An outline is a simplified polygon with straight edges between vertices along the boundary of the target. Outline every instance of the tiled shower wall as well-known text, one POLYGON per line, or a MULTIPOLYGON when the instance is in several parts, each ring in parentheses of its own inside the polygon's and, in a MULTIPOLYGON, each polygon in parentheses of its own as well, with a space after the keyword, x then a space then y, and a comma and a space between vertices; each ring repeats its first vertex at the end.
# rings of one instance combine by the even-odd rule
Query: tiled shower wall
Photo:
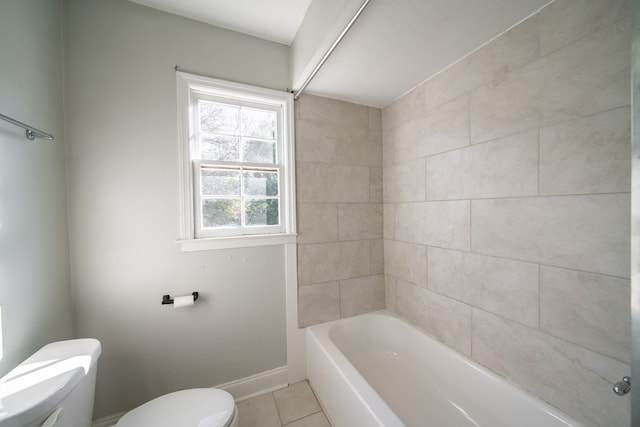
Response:
POLYGON ((615 397, 610 386, 630 372, 629 248, 630 242, 630 2, 617 0, 558 0, 480 49, 431 78, 383 110, 384 204, 384 269, 386 276, 386 306, 448 345, 591 426, 629 426, 629 397, 615 397))
POLYGON ((299 322, 301 327, 384 308, 383 236, 382 161, 381 110, 320 97, 305 95, 296 103, 296 149, 298 246, 299 322))

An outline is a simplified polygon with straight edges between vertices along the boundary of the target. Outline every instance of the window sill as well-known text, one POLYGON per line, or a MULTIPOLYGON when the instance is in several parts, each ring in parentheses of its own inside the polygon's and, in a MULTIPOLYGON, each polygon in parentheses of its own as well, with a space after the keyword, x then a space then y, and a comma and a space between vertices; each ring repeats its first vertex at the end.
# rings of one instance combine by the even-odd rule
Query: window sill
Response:
POLYGON ((268 246, 292 243, 296 243, 296 234, 271 234, 269 235, 260 235, 240 236, 196 239, 188 240, 182 240, 176 241, 180 246, 182 252, 192 252, 210 250, 268 246))

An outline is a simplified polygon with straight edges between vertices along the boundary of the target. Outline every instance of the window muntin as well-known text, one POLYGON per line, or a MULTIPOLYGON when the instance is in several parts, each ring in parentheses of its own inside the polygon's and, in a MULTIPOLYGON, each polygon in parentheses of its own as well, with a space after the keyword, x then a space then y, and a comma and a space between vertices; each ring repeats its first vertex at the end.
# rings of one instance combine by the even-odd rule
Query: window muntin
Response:
POLYGON ((196 206, 197 212, 196 237, 208 234, 226 235, 275 233, 283 229, 281 211, 281 168, 276 166, 270 167, 254 164, 232 164, 214 163, 197 160, 194 164, 194 173, 196 177, 196 206))

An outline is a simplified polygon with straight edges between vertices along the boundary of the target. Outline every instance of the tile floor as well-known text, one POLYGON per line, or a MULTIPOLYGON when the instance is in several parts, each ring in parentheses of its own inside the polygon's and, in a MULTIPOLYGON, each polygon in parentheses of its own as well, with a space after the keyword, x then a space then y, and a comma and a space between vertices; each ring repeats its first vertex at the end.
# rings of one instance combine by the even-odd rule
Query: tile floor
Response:
POLYGON ((283 389, 261 395, 238 403, 239 421, 239 427, 331 427, 307 381, 303 381, 289 386, 283 389))

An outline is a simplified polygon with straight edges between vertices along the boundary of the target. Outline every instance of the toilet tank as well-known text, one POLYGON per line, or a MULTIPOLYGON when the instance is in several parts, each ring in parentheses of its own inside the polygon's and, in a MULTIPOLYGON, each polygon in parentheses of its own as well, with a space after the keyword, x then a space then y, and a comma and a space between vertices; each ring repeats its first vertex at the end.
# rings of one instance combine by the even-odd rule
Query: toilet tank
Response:
POLYGON ((97 365, 97 361, 101 353, 101 343, 95 339, 77 339, 51 343, 42 348, 0 379, 0 427, 87 427, 91 425, 97 365))

